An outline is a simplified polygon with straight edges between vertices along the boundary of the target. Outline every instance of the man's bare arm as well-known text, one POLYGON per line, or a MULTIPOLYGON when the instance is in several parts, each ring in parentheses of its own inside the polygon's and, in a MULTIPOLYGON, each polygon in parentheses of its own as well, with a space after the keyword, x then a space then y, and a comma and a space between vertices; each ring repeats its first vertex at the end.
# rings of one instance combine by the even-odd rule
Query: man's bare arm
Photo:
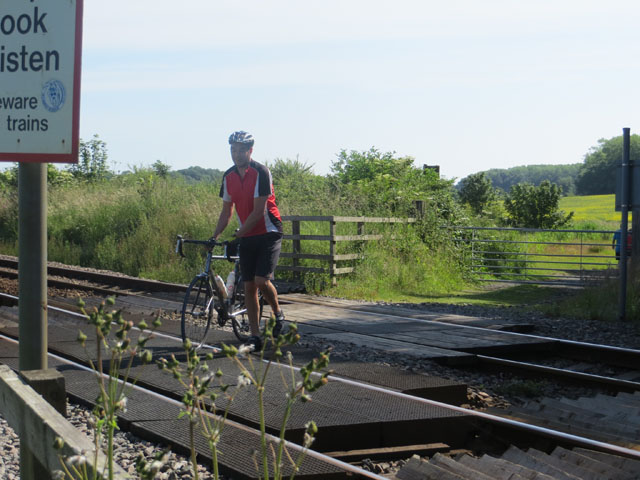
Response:
POLYGON ((233 203, 231 202, 223 201, 222 209, 220 214, 216 228, 212 237, 217 240, 227 226, 230 220, 233 210, 233 203))

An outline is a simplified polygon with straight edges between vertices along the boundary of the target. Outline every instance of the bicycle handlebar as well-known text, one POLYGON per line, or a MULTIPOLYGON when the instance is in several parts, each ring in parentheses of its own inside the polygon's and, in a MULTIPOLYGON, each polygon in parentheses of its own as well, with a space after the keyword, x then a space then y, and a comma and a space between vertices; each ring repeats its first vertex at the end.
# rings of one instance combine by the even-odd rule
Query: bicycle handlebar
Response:
POLYGON ((202 245, 206 246, 208 249, 212 249, 217 246, 225 246, 225 257, 230 258, 235 258, 226 255, 226 247, 233 242, 227 241, 218 242, 212 238, 205 240, 200 240, 184 239, 182 235, 177 235, 177 240, 175 252, 182 257, 186 257, 183 252, 183 244, 188 243, 202 245))

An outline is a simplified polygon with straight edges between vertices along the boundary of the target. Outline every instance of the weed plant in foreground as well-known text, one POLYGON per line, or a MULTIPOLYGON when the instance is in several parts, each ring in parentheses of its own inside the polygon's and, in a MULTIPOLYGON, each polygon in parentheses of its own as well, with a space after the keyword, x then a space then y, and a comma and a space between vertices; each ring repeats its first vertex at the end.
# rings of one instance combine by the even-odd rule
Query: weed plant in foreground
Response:
POLYGON ((186 364, 181 364, 174 355, 169 359, 162 358, 157 363, 159 368, 171 374, 182 384, 184 391, 181 416, 189 419, 189 435, 193 478, 198 479, 195 438, 198 432, 207 440, 212 456, 212 466, 214 478, 219 480, 218 449, 230 407, 236 395, 243 389, 253 389, 256 394, 256 404, 259 413, 260 433, 260 450, 253 457, 259 479, 283 479, 286 471, 290 471, 290 479, 294 478, 304 458, 306 451, 311 445, 317 432, 317 426, 313 421, 307 422, 303 442, 303 449, 294 459, 286 447, 285 436, 287 424, 296 401, 307 402, 311 400, 310 394, 328 382, 330 371, 326 371, 329 361, 329 352, 324 352, 300 369, 298 379, 295 374, 291 353, 287 351, 287 358, 291 375, 288 379, 279 363, 283 357, 282 348, 298 343, 297 324, 290 324, 287 333, 274 338, 272 333, 276 317, 271 317, 263 337, 263 346, 256 361, 251 354, 251 348, 244 345, 240 349, 223 344, 223 352, 241 371, 234 386, 222 382, 223 372, 219 369, 212 373, 207 362, 213 360, 213 354, 199 355, 190 341, 185 342, 186 364), (275 363, 287 393, 283 399, 284 413, 277 442, 269 440, 266 429, 264 400, 268 374, 275 363), (221 404, 226 404, 226 408, 220 413, 216 407, 221 404))
MULTIPOLYGON (((143 319, 136 326, 140 333, 135 339, 130 336, 134 326, 133 322, 124 320, 121 310, 109 310, 115 303, 115 298, 109 297, 87 313, 84 302, 80 299, 78 303, 89 324, 94 329, 96 354, 95 363, 86 346, 88 336, 79 330, 77 340, 85 349, 88 361, 95 374, 99 390, 93 411, 94 444, 93 449, 93 465, 97 465, 98 451, 105 447, 107 463, 103 472, 88 470, 85 454, 81 452, 71 457, 60 459, 62 469, 56 473, 56 478, 62 479, 66 478, 86 480, 93 479, 114 478, 114 434, 117 427, 117 416, 119 412, 126 412, 129 393, 138 378, 130 379, 130 371, 136 359, 144 366, 152 361, 152 352, 145 346, 153 336, 153 332, 162 324, 157 318, 150 329, 143 319), (105 356, 109 361, 109 372, 103 372, 103 360, 105 356)), ((140 478, 153 478, 162 464, 161 459, 163 455, 159 453, 153 466, 142 458, 138 459, 140 478)), ((63 445, 62 440, 57 438, 53 448, 60 449, 63 445)))
MULTIPOLYGON (((290 471, 289 479, 294 479, 318 431, 315 421, 308 421, 303 440, 303 448, 294 459, 286 445, 285 436, 287 424, 295 402, 311 402, 311 394, 328 382, 329 351, 324 352, 300 369, 296 376, 290 351, 286 356, 291 374, 288 379, 280 363, 284 355, 281 348, 293 345, 300 340, 296 324, 290 324, 286 333, 274 338, 272 333, 276 319, 272 316, 263 336, 263 348, 254 360, 249 346, 239 348, 223 344, 223 352, 239 369, 240 373, 234 386, 222 383, 223 371, 211 372, 207 362, 213 359, 212 353, 201 357, 190 342, 185 342, 186 363, 182 364, 172 355, 169 360, 162 358, 157 363, 159 368, 172 374, 184 387, 181 416, 189 420, 190 446, 193 478, 198 479, 195 439, 196 432, 203 435, 211 449, 214 479, 219 480, 218 450, 228 413, 236 394, 246 388, 255 390, 260 422, 260 449, 253 458, 259 478, 280 480, 290 471), (278 438, 274 441, 266 430, 264 397, 269 372, 276 365, 287 393, 283 398, 284 412, 278 438), (226 407, 220 416, 215 404, 225 403, 226 407)), ((61 469, 54 473, 55 479, 94 480, 114 477, 114 434, 117 427, 117 414, 126 411, 129 392, 138 379, 129 379, 129 372, 136 359, 143 364, 151 363, 153 353, 145 346, 161 323, 157 318, 150 329, 144 320, 138 323, 139 335, 135 340, 129 335, 134 328, 133 322, 124 319, 120 310, 107 310, 116 301, 110 297, 88 313, 84 310, 84 302, 78 302, 95 332, 96 344, 96 362, 87 350, 87 357, 99 385, 99 393, 93 412, 94 450, 60 459, 61 469), (97 465, 98 451, 105 447, 107 462, 102 473, 88 468, 87 455, 94 455, 93 465, 97 465), (103 359, 105 355, 109 360, 109 372, 103 372, 103 359)), ((158 451, 152 460, 146 460, 141 454, 136 461, 136 472, 140 479, 154 479, 168 458, 168 451, 158 451)), ((87 336, 80 330, 77 341, 86 349, 87 336)), ((59 450, 63 447, 63 439, 57 438, 53 447, 59 450)))

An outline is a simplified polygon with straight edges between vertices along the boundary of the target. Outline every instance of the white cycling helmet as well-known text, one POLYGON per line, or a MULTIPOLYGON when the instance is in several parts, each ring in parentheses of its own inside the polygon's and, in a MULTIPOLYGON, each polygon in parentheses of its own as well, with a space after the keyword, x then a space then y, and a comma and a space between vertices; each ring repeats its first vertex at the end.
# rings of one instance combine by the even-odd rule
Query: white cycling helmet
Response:
POLYGON ((254 145, 254 140, 253 136, 249 133, 244 131, 236 131, 231 134, 229 138, 229 144, 239 143, 251 147, 254 145))

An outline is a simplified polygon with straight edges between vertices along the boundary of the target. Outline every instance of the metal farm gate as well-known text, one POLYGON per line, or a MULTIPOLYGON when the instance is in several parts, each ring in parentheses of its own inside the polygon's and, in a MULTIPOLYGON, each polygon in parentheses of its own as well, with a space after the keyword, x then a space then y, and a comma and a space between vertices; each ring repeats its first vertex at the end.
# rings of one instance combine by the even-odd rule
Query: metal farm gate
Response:
POLYGON ((613 231, 605 230, 550 230, 517 228, 451 227, 453 235, 467 254, 468 266, 479 281, 513 283, 582 286, 592 281, 618 277, 618 264, 612 245, 613 231))

